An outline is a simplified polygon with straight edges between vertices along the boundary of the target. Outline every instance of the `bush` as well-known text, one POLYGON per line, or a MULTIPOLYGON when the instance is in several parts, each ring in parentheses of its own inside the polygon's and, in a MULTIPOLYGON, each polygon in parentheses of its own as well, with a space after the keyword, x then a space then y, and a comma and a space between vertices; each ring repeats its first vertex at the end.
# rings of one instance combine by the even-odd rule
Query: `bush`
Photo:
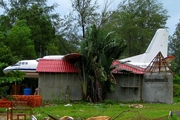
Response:
POLYGON ((173 84, 173 93, 174 97, 180 97, 180 85, 178 84, 173 84))
POLYGON ((115 101, 111 100, 104 100, 104 103, 107 104, 113 104, 111 105, 115 104, 115 101))
POLYGON ((173 102, 180 102, 180 98, 178 97, 174 97, 173 100, 173 102))
POLYGON ((172 120, 178 120, 178 119, 177 115, 173 115, 172 118, 172 120))

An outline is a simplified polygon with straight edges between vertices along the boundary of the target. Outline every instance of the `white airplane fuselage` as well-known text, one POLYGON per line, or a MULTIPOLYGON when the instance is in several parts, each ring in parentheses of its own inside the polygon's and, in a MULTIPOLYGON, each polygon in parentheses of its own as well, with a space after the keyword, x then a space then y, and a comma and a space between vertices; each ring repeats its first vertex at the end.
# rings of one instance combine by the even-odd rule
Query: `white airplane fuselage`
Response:
POLYGON ((36 73, 36 68, 38 64, 38 61, 36 60, 22 60, 13 65, 6 67, 3 71, 5 74, 11 71, 19 71, 27 73, 26 74, 25 78, 26 77, 34 78, 38 78, 38 73, 36 73))
POLYGON ((26 74, 25 77, 28 78, 38 78, 39 75, 36 71, 36 70, 38 63, 39 59, 62 59, 63 57, 63 55, 48 55, 50 56, 45 56, 42 58, 41 58, 34 60, 22 60, 13 65, 6 67, 3 71, 5 74, 11 71, 17 71, 17 70, 25 73, 26 74))

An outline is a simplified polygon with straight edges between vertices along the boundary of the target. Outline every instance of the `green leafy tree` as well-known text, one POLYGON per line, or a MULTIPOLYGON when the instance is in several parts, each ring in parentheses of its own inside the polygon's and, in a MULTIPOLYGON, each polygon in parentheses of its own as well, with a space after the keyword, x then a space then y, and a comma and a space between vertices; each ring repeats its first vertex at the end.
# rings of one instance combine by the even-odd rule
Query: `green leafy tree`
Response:
POLYGON ((171 69, 172 69, 174 73, 180 76, 180 65, 179 67, 180 61, 180 56, 179 51, 180 53, 180 46, 179 48, 180 44, 180 21, 177 25, 176 29, 173 35, 171 37, 170 35, 169 50, 170 54, 176 57, 174 61, 173 61, 171 65, 171 69))
MULTIPOLYGON (((53 42, 56 37, 55 33, 56 33, 60 23, 60 19, 58 14, 54 13, 52 15, 52 11, 59 5, 55 4, 51 5, 53 6, 47 6, 46 2, 48 1, 46 0, 40 0, 36 1, 34 0, 30 0, 20 1, 22 0, 14 1, 10 0, 6 1, 2 1, 4 0, 0 1, 0 6, 5 10, 3 15, 1 15, 1 20, 0 22, 2 26, 2 31, 5 27, 7 30, 5 31, 5 35, 11 29, 17 20, 24 20, 26 21, 26 25, 30 28, 31 32, 31 36, 30 38, 33 42, 36 53, 36 56, 41 56, 46 54, 47 50, 48 47, 49 49, 49 44, 53 45, 53 42)), ((58 53, 58 51, 55 51, 55 53, 58 53)), ((57 46, 53 46, 51 47, 55 47, 57 46)))
MULTIPOLYGON (((33 5, 28 11, 28 15, 27 13, 26 18, 21 18, 23 19, 27 19, 27 25, 30 27, 32 36, 31 37, 32 40, 34 41, 35 49, 37 53, 37 56, 39 53, 40 57, 43 55, 44 55, 47 50, 46 48, 48 48, 47 45, 48 47, 50 42, 52 45, 55 38, 55 28, 54 28, 49 14, 45 14, 45 9, 41 8, 40 9, 37 5, 33 5)), ((58 51, 55 52, 58 53, 58 51)), ((55 47, 54 45, 53 47, 55 47)))
POLYGON ((54 45, 56 44, 50 43, 49 43, 46 48, 48 53, 49 54, 53 55, 53 54, 57 55, 60 54, 58 50, 58 47, 54 45))
POLYGON ((180 96, 180 76, 175 74, 173 78, 173 97, 175 97, 179 98, 180 96))
POLYGON ((117 11, 113 11, 110 19, 109 20, 103 27, 104 31, 107 28, 116 32, 117 35, 122 39, 127 41, 127 48, 124 53, 124 57, 127 57, 143 53, 147 47, 151 40, 157 29, 165 27, 167 19, 168 19, 167 10, 163 9, 163 5, 157 1, 155 0, 125 0, 119 4, 118 9, 117 11))
POLYGON ((11 53, 11 50, 2 42, 0 42, 0 52, 1 50, 0 55, 0 97, 6 97, 7 93, 6 95, 5 90, 9 89, 8 88, 7 86, 11 83, 18 81, 22 81, 24 77, 24 73, 17 71, 11 72, 5 75, 3 72, 3 69, 9 64, 15 63, 13 62, 16 60, 16 56, 15 58, 11 53))
POLYGON ((81 70, 81 79, 83 91, 84 99, 89 98, 91 98, 94 102, 101 101, 105 99, 108 92, 112 92, 114 91, 113 86, 116 82, 112 74, 111 73, 112 69, 111 67, 112 61, 120 57, 121 54, 125 47, 126 47, 125 42, 119 39, 115 36, 114 36, 113 32, 109 33, 110 34, 105 35, 103 31, 99 29, 94 25, 94 26, 88 28, 86 33, 86 37, 85 38, 81 43, 80 53, 82 54, 82 63, 80 64, 81 70))
POLYGON ((33 42, 30 38, 31 36, 31 32, 29 28, 26 24, 26 21, 24 20, 18 21, 18 19, 13 27, 8 33, 6 42, 9 47, 10 47, 13 52, 12 54, 14 55, 18 55, 20 59, 25 59, 25 58, 27 59, 36 58, 36 56, 33 42))
POLYGON ((14 57, 12 56, 11 51, 3 42, 0 42, 0 52, 1 50, 0 55, 0 77, 4 76, 3 70, 8 64, 12 64, 14 61, 13 62, 14 57))
POLYGON ((179 44, 180 46, 180 22, 179 22, 176 27, 176 29, 173 35, 169 37, 170 42, 169 43, 169 54, 170 54, 176 57, 174 61, 172 62, 170 67, 174 73, 175 74, 173 78, 173 94, 176 99, 174 100, 178 99, 179 101, 180 91, 180 69, 179 71, 180 67, 179 65, 180 63, 180 54, 179 56, 180 49, 179 44))

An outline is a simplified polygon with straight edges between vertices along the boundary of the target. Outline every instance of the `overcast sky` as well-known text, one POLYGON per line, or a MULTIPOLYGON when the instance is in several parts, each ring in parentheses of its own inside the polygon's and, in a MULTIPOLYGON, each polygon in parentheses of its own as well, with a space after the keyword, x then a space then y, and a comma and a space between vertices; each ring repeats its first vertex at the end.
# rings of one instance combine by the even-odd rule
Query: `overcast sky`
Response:
MULTIPOLYGON (((168 14, 170 17, 167 22, 166 26, 168 27, 169 33, 171 36, 174 32, 176 27, 176 25, 179 21, 180 17, 180 0, 159 0, 159 2, 163 3, 164 8, 168 10, 168 14)), ((71 4, 70 0, 48 0, 48 4, 51 5, 56 2, 57 3, 61 6, 58 6, 57 10, 56 12, 61 14, 62 15, 66 15, 71 9, 70 2, 71 4)), ((112 7, 116 8, 116 7, 120 0, 112 0, 115 2, 113 4, 112 2, 112 7)), ((98 2, 101 6, 102 4, 103 6, 104 0, 98 0, 98 2)))

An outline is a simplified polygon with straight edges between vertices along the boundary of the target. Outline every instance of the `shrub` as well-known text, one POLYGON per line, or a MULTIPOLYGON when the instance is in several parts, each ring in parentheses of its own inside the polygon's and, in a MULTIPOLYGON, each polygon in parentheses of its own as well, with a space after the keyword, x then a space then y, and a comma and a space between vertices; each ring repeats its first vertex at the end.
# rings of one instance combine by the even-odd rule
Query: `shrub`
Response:
POLYGON ((180 85, 178 84, 173 84, 173 93, 174 97, 180 97, 180 85))

